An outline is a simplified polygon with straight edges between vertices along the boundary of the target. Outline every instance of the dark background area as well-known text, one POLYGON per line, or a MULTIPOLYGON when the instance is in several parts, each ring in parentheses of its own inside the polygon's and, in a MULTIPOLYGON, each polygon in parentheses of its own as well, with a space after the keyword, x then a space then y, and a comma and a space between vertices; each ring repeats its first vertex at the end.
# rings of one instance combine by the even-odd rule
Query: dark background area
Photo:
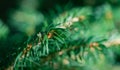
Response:
MULTIPOLYGON (((81 6, 88 5, 95 6, 100 5, 104 3, 106 3, 102 0, 43 0, 45 1, 41 0, 43 1, 40 0, 41 3, 39 7, 39 10, 43 12, 46 12, 52 8, 54 8, 55 5, 59 5, 64 6, 69 3, 72 3, 74 7, 75 6, 81 6)), ((18 5, 20 1, 16 0, 0 0, 0 17, 5 23, 7 20, 9 11, 12 9, 17 9, 18 7, 18 5)))

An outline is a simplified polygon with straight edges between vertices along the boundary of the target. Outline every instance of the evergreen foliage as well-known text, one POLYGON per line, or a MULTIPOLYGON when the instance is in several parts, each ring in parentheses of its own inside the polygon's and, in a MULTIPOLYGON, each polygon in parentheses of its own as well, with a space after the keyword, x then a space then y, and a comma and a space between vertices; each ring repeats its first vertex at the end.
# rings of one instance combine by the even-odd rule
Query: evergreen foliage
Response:
MULTIPOLYGON (((0 23, 0 40, 2 47, 11 46, 14 51, 8 50, 12 52, 6 54, 5 59, 9 59, 9 63, 4 66, 5 62, 2 57, 1 59, 0 57, 0 69, 15 70, 49 70, 47 69, 56 70, 109 70, 115 70, 114 67, 118 70, 119 68, 115 67, 119 62, 120 51, 120 47, 119 20, 119 4, 116 3, 120 1, 116 2, 112 0, 105 1, 107 2, 100 0, 90 0, 86 0, 82 1, 82 0, 73 1, 73 0, 69 1, 66 5, 58 5, 56 1, 55 6, 48 11, 47 12, 43 11, 37 11, 38 6, 39 8, 38 2, 40 1, 34 0, 22 0, 18 9, 13 10, 9 12, 9 18, 8 22, 10 27, 9 28, 1 22, 0 23), (76 5, 81 2, 82 2, 81 6, 76 5), (10 45, 4 45, 8 43, 5 42, 10 42, 10 45), (74 2, 78 2, 78 3, 74 3, 74 2)), ((40 7, 45 6, 41 4, 46 2, 41 0, 41 3, 40 7)))

